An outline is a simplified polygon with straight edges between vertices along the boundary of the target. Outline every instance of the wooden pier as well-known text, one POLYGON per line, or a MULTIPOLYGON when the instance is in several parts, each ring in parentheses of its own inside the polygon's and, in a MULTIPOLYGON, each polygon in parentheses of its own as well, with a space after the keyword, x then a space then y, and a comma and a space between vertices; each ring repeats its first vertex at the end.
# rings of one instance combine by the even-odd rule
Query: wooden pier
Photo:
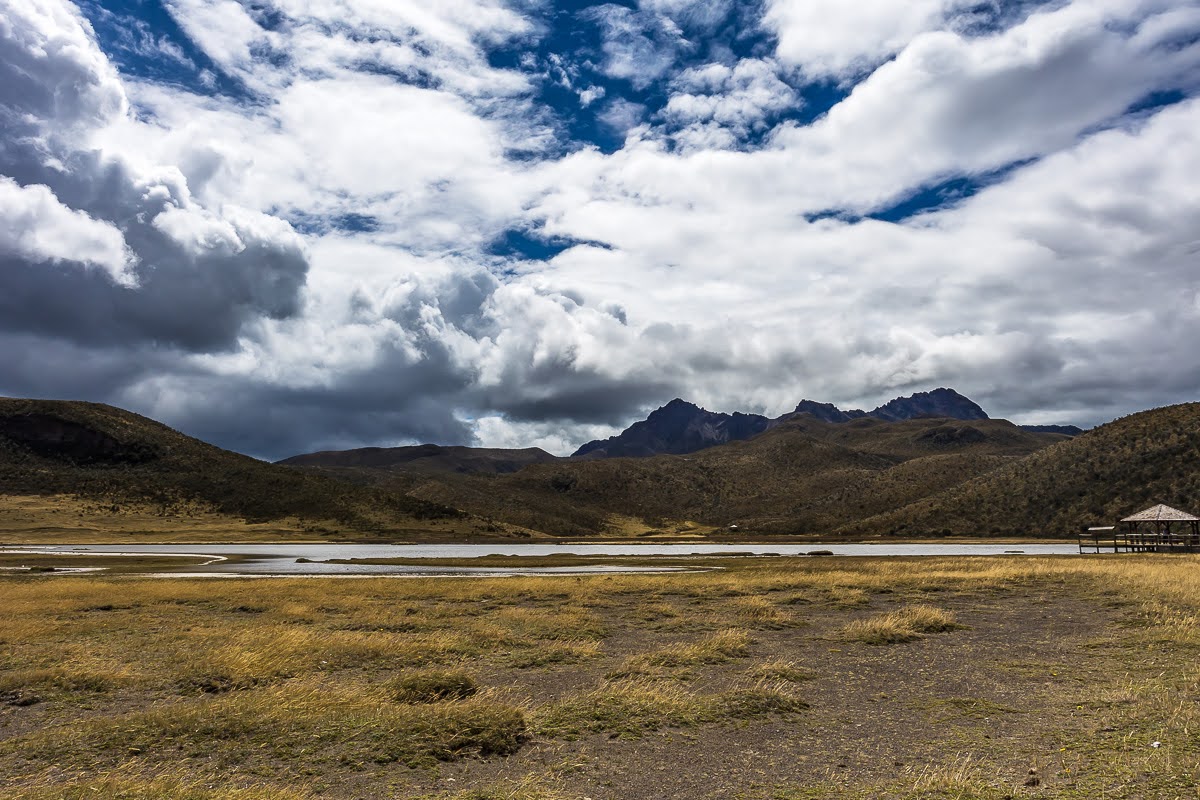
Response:
POLYGON ((1118 553, 1149 552, 1200 553, 1200 537, 1184 534, 1158 534, 1151 532, 1138 532, 1132 533, 1114 528, 1088 529, 1079 534, 1079 553, 1094 553, 1111 552, 1118 553))
POLYGON ((1200 517, 1163 505, 1157 505, 1121 520, 1124 526, 1088 527, 1079 534, 1079 553, 1099 553, 1103 552, 1126 553, 1144 552, 1163 553, 1200 553, 1200 517))

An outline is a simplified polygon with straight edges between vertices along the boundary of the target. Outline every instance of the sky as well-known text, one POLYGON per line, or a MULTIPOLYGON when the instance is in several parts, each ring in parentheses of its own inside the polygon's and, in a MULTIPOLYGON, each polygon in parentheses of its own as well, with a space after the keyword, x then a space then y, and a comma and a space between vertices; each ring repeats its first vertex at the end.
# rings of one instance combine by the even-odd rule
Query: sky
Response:
POLYGON ((1095 425, 1138 410, 1200 398, 1200 3, 1175 0, 965 1, 961 0, 636 0, 607 4, 505 0, 0 0, 0 395, 102 401, 137 411, 226 448, 272 460, 312 450, 420 443, 543 448, 560 455, 617 431, 678 395, 712 410, 782 415, 804 398, 869 409, 891 398, 947 385, 1014 422, 1095 425))

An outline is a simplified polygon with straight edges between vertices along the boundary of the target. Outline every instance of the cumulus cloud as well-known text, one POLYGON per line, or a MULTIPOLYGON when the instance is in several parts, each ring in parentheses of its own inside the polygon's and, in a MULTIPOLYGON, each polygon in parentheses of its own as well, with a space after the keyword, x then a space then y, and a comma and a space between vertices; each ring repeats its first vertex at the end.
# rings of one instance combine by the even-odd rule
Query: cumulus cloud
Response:
POLYGON ((130 154, 98 148, 96 131, 131 121, 122 83, 92 37, 90 27, 73 8, 47 0, 11 6, 0 31, 0 111, 5 143, 0 150, 3 200, 14 216, 6 215, 5 268, 0 276, 0 327, 98 343, 153 341, 192 350, 231 347, 246 325, 260 315, 282 317, 296 313, 307 267, 302 245, 288 226, 259 212, 231 208, 212 211, 196 202, 178 168, 142 162, 130 154), (47 268, 46 262, 100 266, 102 270, 47 268))
POLYGON ((127 270, 132 258, 121 233, 115 226, 93 219, 85 213, 71 209, 61 204, 46 186, 22 187, 13 180, 0 176, 0 257, 33 264, 52 262, 75 262, 98 267, 108 272, 113 281, 129 287, 135 281, 127 270))
MULTIPOLYGON (((1200 287, 1193 273, 1200 229, 1197 90, 1200 20, 1194 8, 1164 0, 1069 2, 1004 14, 951 0, 867 5, 768 2, 759 26, 774 37, 731 46, 729 20, 752 12, 729 3, 656 0, 589 11, 602 36, 591 53, 551 53, 574 22, 539 5, 466 0, 424 5, 344 0, 282 0, 266 5, 219 0, 171 0, 167 10, 232 91, 196 94, 174 85, 117 73, 79 12, 61 0, 0 1, 0 392, 110 400, 229 447, 272 458, 320 448, 427 441, 572 450, 678 395, 715 409, 780 414, 805 397, 867 408, 903 393, 951 384, 995 412, 1034 421, 1089 422, 1196 394, 1200 373, 1185 346, 1200 333, 1200 287), (862 218, 952 177, 968 184, 964 199, 897 222, 862 218), (845 97, 812 119, 803 100, 811 79, 839 82, 845 97), (586 143, 596 126, 625 137, 614 153, 586 143)), ((140 28, 137 39, 106 45, 126 53, 172 45, 140 28)))
POLYGON ((852 4, 831 0, 769 0, 762 23, 777 35, 779 41, 777 52, 781 59, 799 66, 811 77, 840 79, 873 67, 903 49, 918 34, 943 27, 956 12, 978 6, 973 0, 912 0, 897 3, 890 0, 861 0, 852 4))
POLYGON ((730 143, 736 143, 751 133, 765 130, 767 116, 799 106, 795 90, 779 77, 776 65, 763 59, 743 59, 731 67, 720 63, 712 63, 684 70, 672 82, 673 91, 661 114, 668 124, 684 130, 673 134, 678 138, 688 137, 694 142, 699 134, 702 146, 708 146, 711 127, 727 134, 730 143))

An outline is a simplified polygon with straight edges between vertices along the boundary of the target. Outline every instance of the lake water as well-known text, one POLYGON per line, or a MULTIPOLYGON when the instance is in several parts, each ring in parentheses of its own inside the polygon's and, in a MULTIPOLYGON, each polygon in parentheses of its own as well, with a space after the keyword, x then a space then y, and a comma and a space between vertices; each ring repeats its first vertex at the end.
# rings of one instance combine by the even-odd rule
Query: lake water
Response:
POLYGON ((669 571, 671 567, 591 564, 578 566, 530 567, 463 567, 396 565, 336 564, 324 563, 331 559, 430 558, 468 558, 489 555, 522 556, 571 555, 592 556, 673 557, 737 554, 799 556, 817 550, 830 551, 833 555, 887 557, 936 556, 1078 555, 1078 547, 1075 543, 1033 544, 951 543, 923 544, 833 544, 579 543, 566 542, 551 544, 356 544, 334 543, 296 544, 211 544, 7 546, 0 546, 0 552, 20 552, 54 554, 85 553, 119 555, 188 555, 209 557, 209 562, 198 565, 195 559, 188 559, 168 574, 239 575, 468 575, 632 573, 669 571))

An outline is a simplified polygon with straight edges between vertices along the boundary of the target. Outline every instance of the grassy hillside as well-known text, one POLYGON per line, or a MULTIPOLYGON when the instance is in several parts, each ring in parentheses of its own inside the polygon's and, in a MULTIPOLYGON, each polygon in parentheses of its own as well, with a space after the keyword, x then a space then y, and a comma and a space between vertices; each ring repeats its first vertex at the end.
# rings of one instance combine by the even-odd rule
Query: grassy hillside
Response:
POLYGON ((451 508, 401 495, 345 485, 323 477, 269 464, 203 443, 150 419, 106 405, 78 402, 25 400, 0 398, 0 493, 9 496, 45 496, 68 495, 94 502, 96 512, 119 513, 124 505, 135 506, 141 513, 149 506, 165 516, 217 514, 253 522, 290 518, 360 531, 376 531, 411 527, 428 520, 459 515, 451 508))
POLYGON ((510 473, 532 464, 556 462, 562 460, 539 448, 507 449, 496 449, 425 444, 421 445, 389 448, 370 447, 339 451, 324 451, 290 457, 276 463, 292 466, 344 468, 362 468, 439 473, 510 473))
POLYGON ((551 459, 540 451, 474 451, 467 448, 378 449, 319 455, 317 462, 344 466, 279 466, 221 450, 130 412, 98 404, 0 399, 0 517, 29 531, 40 525, 66 530, 79 516, 124 515, 142 531, 158 530, 152 518, 206 521, 207 530, 220 531, 223 519, 263 524, 286 519, 283 530, 360 533, 406 532, 444 539, 479 534, 628 535, 726 532, 735 524, 739 534, 876 535, 1065 535, 1086 523, 1109 522, 1157 501, 1195 510, 1200 504, 1200 404, 1178 406, 1130 416, 1075 438, 1026 431, 1003 420, 916 419, 900 422, 861 419, 836 425, 802 414, 754 438, 685 455, 589 460, 551 459), (536 462, 512 473, 524 458, 536 462))
POLYGON ((1073 534, 1083 525, 1112 524, 1120 518, 1159 502, 1194 512, 1200 509, 1200 404, 1192 403, 1151 410, 1125 417, 976 478, 938 496, 922 499, 906 506, 843 526, 842 533, 859 534, 941 532, 960 534, 1073 534))
MULTIPOLYGON (((508 476, 386 476, 385 483, 392 489, 536 529, 564 535, 615 532, 614 522, 633 520, 632 529, 678 531, 686 520, 717 529, 736 524, 741 532, 823 534, 839 526, 909 504, 1057 442, 1063 438, 1024 431, 1003 420, 960 421, 929 418, 893 423, 870 419, 840 424, 824 423, 807 416, 787 422, 755 438, 684 455, 580 461, 533 466, 508 476)), ((360 481, 370 477, 361 471, 351 476, 360 481)))

